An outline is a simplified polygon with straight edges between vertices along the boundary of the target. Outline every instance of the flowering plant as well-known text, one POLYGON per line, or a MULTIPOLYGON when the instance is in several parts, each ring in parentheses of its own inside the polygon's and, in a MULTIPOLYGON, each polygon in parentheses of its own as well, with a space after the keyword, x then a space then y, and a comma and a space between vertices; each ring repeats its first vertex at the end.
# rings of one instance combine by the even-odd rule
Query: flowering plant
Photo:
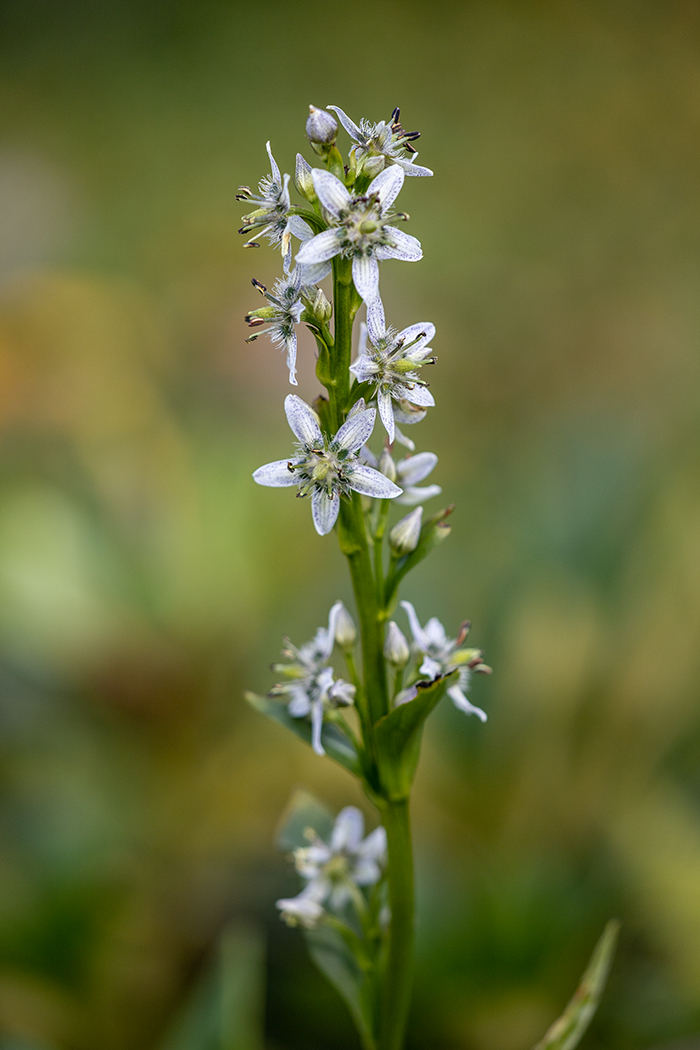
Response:
MULTIPOLYGON (((397 227, 409 217, 393 208, 407 176, 428 177, 433 172, 416 164, 415 132, 404 132, 395 109, 388 123, 354 122, 338 107, 331 107, 352 140, 346 165, 336 144, 339 123, 331 113, 311 106, 305 132, 321 167, 313 167, 297 154, 294 181, 301 203, 292 204, 289 174, 282 174, 267 143, 272 173, 260 180, 258 194, 243 186, 238 197, 256 204, 239 231, 246 236, 257 230, 281 250, 284 272, 271 291, 253 281, 269 305, 250 311, 245 320, 285 351, 290 383, 296 386, 297 328, 302 323, 313 333, 317 347, 316 374, 326 392, 310 405, 295 394, 288 395, 283 408, 297 444, 289 457, 260 466, 252 475, 260 486, 296 488, 298 497, 310 497, 313 525, 321 537, 336 531, 350 570, 360 629, 340 601, 311 641, 298 647, 285 640, 284 662, 272 666, 281 679, 265 697, 247 694, 252 705, 357 777, 383 822, 365 838, 361 811, 347 806, 332 823, 329 816, 307 823, 296 813, 297 837, 287 842, 304 885, 297 896, 277 901, 283 919, 304 929, 313 957, 344 998, 354 1018, 365 1050, 398 1050, 402 1047, 410 1002, 413 961, 414 897, 409 799, 425 721, 446 693, 459 711, 486 722, 486 713, 469 701, 466 693, 473 673, 490 674, 479 649, 465 647, 468 621, 451 640, 435 616, 422 626, 411 601, 401 601, 413 643, 392 618, 403 578, 449 535, 451 505, 423 519, 423 504, 441 493, 439 485, 419 486, 439 462, 433 452, 419 451, 399 427, 418 423, 436 403, 424 375, 433 362, 434 324, 421 321, 402 327, 388 326, 379 288, 380 263, 392 259, 414 262, 423 257, 420 242, 397 227), (367 321, 361 324, 356 360, 352 361, 354 320, 364 303, 367 321), (388 528, 393 503, 414 508, 388 528), (339 676, 332 662, 336 650, 343 655, 347 680, 339 676), (396 463, 393 456, 395 442, 409 451, 396 463), (374 435, 377 411, 383 428, 380 440, 374 435), (331 299, 320 285, 332 275, 331 299), (354 660, 359 640, 362 662, 354 660)), ((615 932, 612 927, 604 934, 576 999, 539 1046, 572 1048, 590 1020, 609 962, 615 932)))

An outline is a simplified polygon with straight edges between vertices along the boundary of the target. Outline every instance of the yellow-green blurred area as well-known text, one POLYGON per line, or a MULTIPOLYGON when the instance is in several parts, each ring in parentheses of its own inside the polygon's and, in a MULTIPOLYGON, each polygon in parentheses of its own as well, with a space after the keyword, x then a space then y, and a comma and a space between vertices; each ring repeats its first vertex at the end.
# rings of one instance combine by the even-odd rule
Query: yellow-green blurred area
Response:
MULTIPOLYGON (((436 321, 435 408, 411 436, 441 457, 433 479, 457 505, 452 536, 406 583, 422 621, 437 614, 453 636, 465 616, 495 673, 470 693, 490 714, 486 727, 443 703, 427 729, 414 809, 419 889, 419 951, 410 1050, 528 1050, 563 1008, 609 915, 623 919, 621 945, 605 1000, 584 1045, 609 1049, 698 1045, 700 1026, 700 487, 700 366, 700 8, 687 0, 500 0, 245 4, 226 0, 5 0, 0 3, 0 843, 0 1046, 9 1050, 261 1050, 261 1039, 231 1008, 223 1036, 199 1006, 221 957, 256 988, 255 961, 265 952, 265 1046, 279 1050, 346 1050, 356 1045, 347 1010, 307 959, 301 934, 280 924, 273 901, 296 892, 295 876, 274 846, 274 830, 293 788, 303 785, 334 807, 362 801, 351 778, 245 707, 242 690, 267 691, 283 633, 305 642, 338 597, 352 603, 336 539, 314 534, 307 502, 253 485, 251 471, 292 448, 281 402, 289 389, 283 359, 265 338, 247 346, 243 313, 260 303, 249 278, 271 283, 282 268, 273 250, 243 251, 236 188, 267 173, 266 139, 286 172, 302 150, 307 105, 339 104, 354 118, 386 119, 397 104, 435 178, 408 180, 400 200, 426 253, 420 265, 386 264, 381 285, 389 322, 436 321)), ((303 341, 300 395, 316 396, 311 342, 303 341)))

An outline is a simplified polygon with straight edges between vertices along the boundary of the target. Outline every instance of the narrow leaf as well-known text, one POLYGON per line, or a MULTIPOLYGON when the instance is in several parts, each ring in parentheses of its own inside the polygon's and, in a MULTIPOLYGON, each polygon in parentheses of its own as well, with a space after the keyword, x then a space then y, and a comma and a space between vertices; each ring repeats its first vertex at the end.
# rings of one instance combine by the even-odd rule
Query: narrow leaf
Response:
POLYGON ((425 720, 441 699, 447 686, 457 673, 453 671, 450 675, 437 678, 432 682, 417 682, 417 696, 412 700, 395 707, 390 713, 378 721, 375 727, 375 736, 378 753, 382 784, 392 800, 404 799, 409 794, 418 761, 422 731, 425 720))
POLYGON ((370 991, 367 978, 354 958, 348 946, 339 933, 328 926, 321 926, 317 928, 304 931, 311 956, 317 966, 335 988, 347 1005, 365 1048, 374 1047, 372 1028, 370 991))
POLYGON ((617 941, 620 925, 619 920, 610 920, 607 925, 594 950, 590 961, 577 990, 559 1019, 553 1024, 534 1050, 573 1050, 578 1044, 588 1027, 597 1009, 609 972, 617 941))
MULTIPOLYGON (((244 694, 247 701, 258 711, 289 730, 311 747, 311 724, 306 718, 293 718, 288 712, 286 704, 248 692, 244 694)), ((333 759, 356 776, 360 776, 360 764, 356 749, 350 740, 336 725, 324 723, 322 731, 322 743, 329 757, 333 759)))

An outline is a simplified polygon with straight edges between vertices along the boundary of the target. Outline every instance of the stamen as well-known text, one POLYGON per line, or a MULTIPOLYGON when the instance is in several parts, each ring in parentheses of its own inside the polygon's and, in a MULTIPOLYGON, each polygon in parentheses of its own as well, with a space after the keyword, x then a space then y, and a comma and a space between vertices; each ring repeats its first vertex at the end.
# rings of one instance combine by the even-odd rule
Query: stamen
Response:
POLYGON ((467 620, 462 622, 460 627, 460 631, 455 643, 457 649, 463 643, 467 636, 471 627, 471 622, 467 620))
POLYGON ((265 295, 267 292, 267 288, 260 282, 257 279, 253 278, 251 282, 254 287, 259 290, 262 295, 265 295))

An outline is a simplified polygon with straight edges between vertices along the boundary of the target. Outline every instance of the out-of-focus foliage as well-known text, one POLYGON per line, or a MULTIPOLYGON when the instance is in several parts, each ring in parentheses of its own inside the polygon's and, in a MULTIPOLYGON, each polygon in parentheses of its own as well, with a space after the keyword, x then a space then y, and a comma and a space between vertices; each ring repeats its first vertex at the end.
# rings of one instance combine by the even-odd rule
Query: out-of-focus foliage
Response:
MULTIPOLYGON (((443 704, 431 722, 415 789, 421 937, 411 1047, 438 1050, 520 1050, 536 1043, 563 1008, 607 917, 624 920, 620 949, 603 1005, 582 1045, 612 1050, 661 1045, 700 1032, 700 717, 697 699, 700 586, 699 306, 700 12, 684 0, 475 0, 467 3, 243 4, 220 0, 3 0, 0 4, 0 843, 0 1030, 3 1050, 142 1050, 166 1047, 215 968, 223 932, 243 917, 267 932, 267 1045, 290 1050, 355 1046, 346 1008, 307 961, 301 936, 281 926, 272 903, 296 884, 271 840, 292 786, 302 783, 335 808, 357 800, 350 779, 245 706, 243 688, 265 693, 283 633, 303 642, 338 597, 351 602, 333 538, 317 538, 299 501, 252 485, 250 472, 289 446, 281 402, 288 389, 283 361, 264 339, 246 347, 242 315, 257 299, 248 279, 272 280, 280 266, 270 252, 242 252, 235 188, 266 173, 265 140, 290 171, 310 102, 380 119, 400 103, 405 126, 422 130, 421 158, 437 176, 408 182, 402 198, 426 253, 421 268, 387 266, 381 282, 390 321, 436 320, 435 410, 421 427, 421 440, 441 457, 434 478, 457 505, 452 536, 417 572, 409 595, 423 617, 474 621, 472 637, 497 671, 472 696, 491 715, 485 728, 443 704)), ((305 344, 301 393, 315 393, 311 343, 305 344)))

